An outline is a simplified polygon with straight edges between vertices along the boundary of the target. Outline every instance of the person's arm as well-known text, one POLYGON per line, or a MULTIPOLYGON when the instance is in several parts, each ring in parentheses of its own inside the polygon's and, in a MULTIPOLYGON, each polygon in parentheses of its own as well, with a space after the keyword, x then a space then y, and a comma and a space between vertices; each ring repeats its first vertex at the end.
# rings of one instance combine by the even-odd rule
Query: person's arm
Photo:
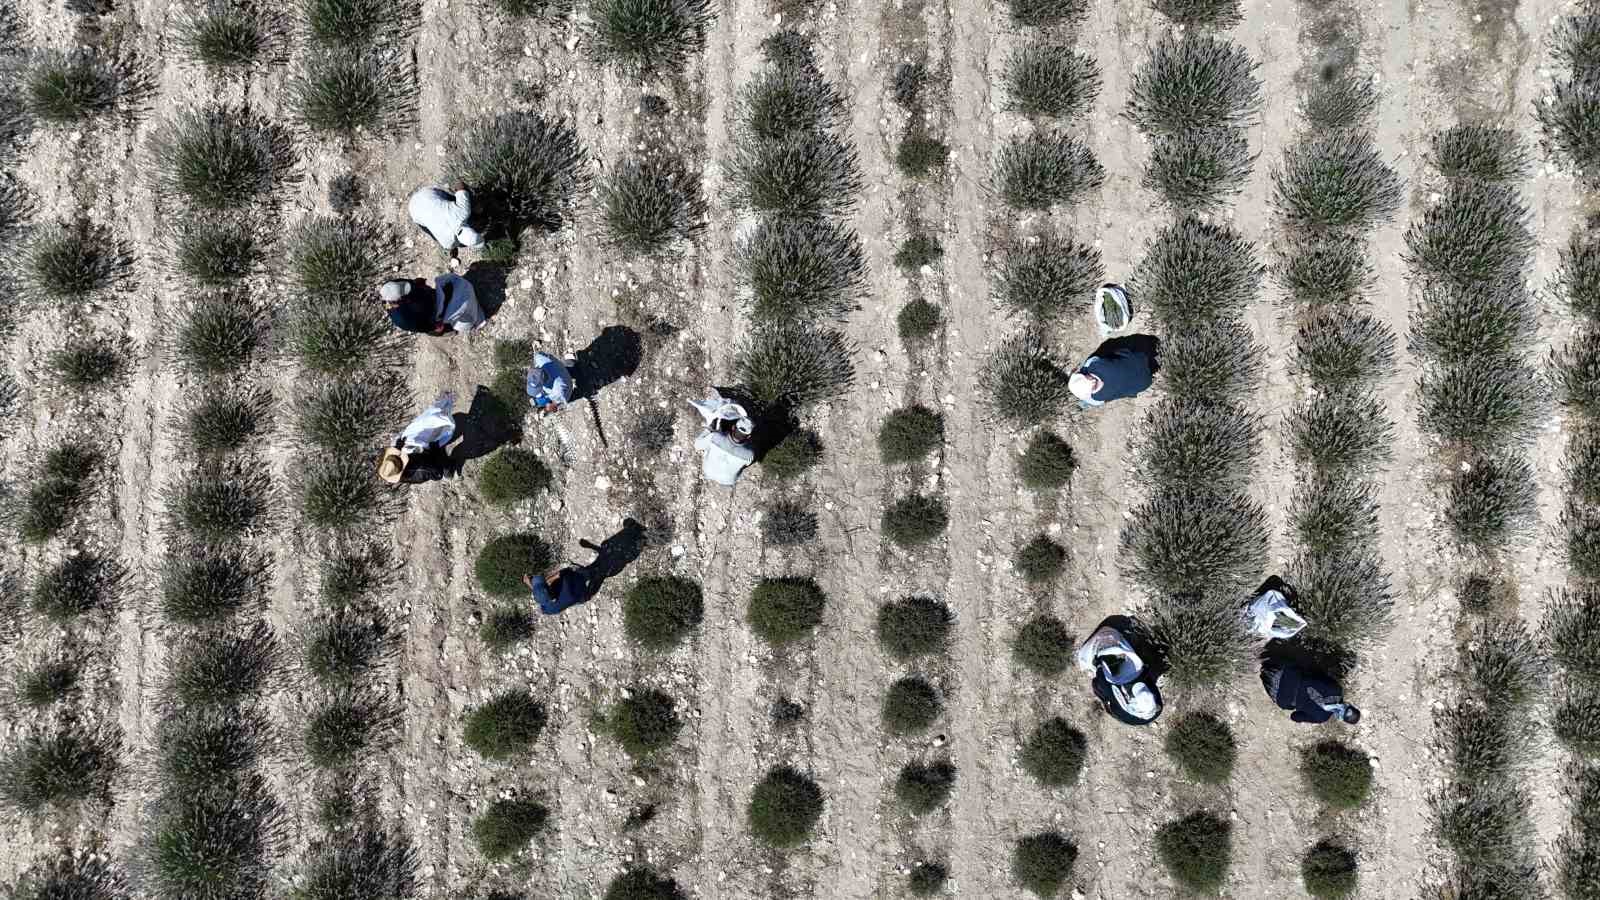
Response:
POLYGON ((1318 720, 1315 720, 1298 710, 1291 713, 1291 721, 1298 723, 1316 724, 1318 720))

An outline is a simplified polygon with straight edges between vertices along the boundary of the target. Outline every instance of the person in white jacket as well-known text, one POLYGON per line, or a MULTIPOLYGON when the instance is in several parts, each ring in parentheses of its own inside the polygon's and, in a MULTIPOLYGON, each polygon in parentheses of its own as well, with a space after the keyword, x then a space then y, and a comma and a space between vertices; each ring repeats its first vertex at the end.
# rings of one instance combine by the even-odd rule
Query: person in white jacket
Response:
POLYGON ((755 428, 742 405, 726 400, 714 388, 705 401, 688 401, 703 417, 705 428, 695 440, 694 447, 703 454, 703 476, 712 482, 726 486, 733 486, 742 470, 753 463, 755 458, 754 449, 748 444, 755 428))
POLYGON ((457 182, 453 187, 453 193, 442 188, 431 186, 420 188, 411 195, 408 206, 410 216, 415 223, 426 232, 446 251, 454 251, 458 246, 479 247, 484 243, 480 234, 466 225, 472 214, 471 198, 464 183, 457 182))

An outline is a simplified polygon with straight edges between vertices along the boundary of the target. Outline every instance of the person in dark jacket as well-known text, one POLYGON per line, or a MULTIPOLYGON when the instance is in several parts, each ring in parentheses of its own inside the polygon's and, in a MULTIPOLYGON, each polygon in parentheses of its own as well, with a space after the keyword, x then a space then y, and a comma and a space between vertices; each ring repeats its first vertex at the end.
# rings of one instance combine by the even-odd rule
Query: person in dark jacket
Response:
POLYGON ((1149 335, 1132 335, 1106 341, 1100 345, 1069 379, 1069 388, 1085 407, 1096 407, 1113 400, 1135 397, 1152 385, 1154 375, 1158 369, 1159 339, 1149 335))
POLYGON ((1265 663, 1261 671, 1261 680, 1268 694, 1281 709, 1293 710, 1291 718, 1294 722, 1319 724, 1336 717, 1348 725, 1355 725, 1360 721, 1361 713, 1357 707, 1344 701, 1340 684, 1331 678, 1302 668, 1292 663, 1265 663))
POLYGON ((587 567, 574 566, 551 571, 540 577, 524 574, 523 581, 530 589, 541 612, 547 615, 556 615, 571 607, 585 602, 592 598, 597 588, 595 576, 587 567))

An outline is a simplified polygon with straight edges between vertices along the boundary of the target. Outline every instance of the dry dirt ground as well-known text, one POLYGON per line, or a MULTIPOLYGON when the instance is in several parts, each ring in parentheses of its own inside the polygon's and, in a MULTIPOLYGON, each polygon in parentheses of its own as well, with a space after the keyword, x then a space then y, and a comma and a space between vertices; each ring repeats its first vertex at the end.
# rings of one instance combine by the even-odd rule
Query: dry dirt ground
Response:
MULTIPOLYGON (((1396 627, 1348 688, 1369 716, 1346 735, 1376 758, 1378 791, 1363 809, 1330 818, 1298 783, 1295 752, 1324 731, 1287 722, 1247 677, 1216 697, 1170 695, 1167 716, 1204 705, 1220 710, 1241 739, 1241 766, 1225 789, 1187 784, 1160 749, 1165 725, 1130 730, 1101 715, 1077 674, 1042 681, 1011 664, 1007 641, 1026 614, 1049 607, 1081 633, 1135 602, 1114 561, 1115 538, 1139 490, 1124 474, 1128 435, 1148 396, 1062 423, 1083 462, 1072 489, 1050 503, 1018 488, 1014 463, 1022 439, 991 423, 975 390, 975 370, 1012 326, 992 300, 988 248, 1021 222, 992 193, 990 173, 999 143, 1030 126, 1001 109, 1000 64, 1018 40, 997 0, 824 3, 798 26, 817 35, 822 65, 852 103, 848 132, 860 151, 867 186, 853 220, 871 261, 870 292, 846 327, 858 345, 856 393, 813 414, 829 452, 809 485, 824 516, 821 544, 795 553, 763 548, 753 513, 782 490, 756 472, 731 493, 700 481, 686 399, 727 378, 733 340, 747 325, 733 288, 732 238, 743 223, 726 202, 730 103, 777 22, 761 0, 723 3, 703 52, 681 83, 653 87, 672 103, 674 136, 703 168, 711 225, 690 252, 668 264, 627 263, 605 252, 592 211, 557 236, 535 240, 508 281, 507 302, 482 337, 409 344, 409 382, 420 402, 447 388, 465 397, 492 377, 492 339, 528 337, 570 356, 614 324, 643 334, 639 370, 601 392, 596 405, 609 449, 581 406, 527 434, 559 473, 552 499, 506 513, 480 502, 470 480, 412 488, 388 533, 404 568, 389 601, 405 636, 389 685, 404 705, 403 736, 380 766, 381 809, 410 833, 422 858, 419 897, 459 898, 505 883, 542 898, 596 897, 625 861, 649 858, 700 897, 898 897, 907 865, 924 857, 949 861, 953 897, 1020 897, 1007 872, 1013 840, 1050 826, 1073 836, 1082 851, 1067 894, 1109 900, 1176 894, 1153 857, 1152 828, 1199 805, 1235 819, 1235 858, 1226 897, 1302 897, 1297 862, 1310 840, 1335 833, 1359 844, 1365 898, 1439 897, 1424 802, 1439 765, 1427 747, 1458 620, 1436 524, 1438 470, 1415 425, 1415 364, 1407 356, 1386 392, 1397 427, 1396 457, 1382 477, 1383 546, 1397 591, 1396 627), (539 624, 537 637, 506 658, 487 653, 475 635, 485 600, 470 573, 476 549, 502 531, 527 526, 569 547, 614 533, 627 515, 651 525, 652 542, 629 571, 591 604, 539 624), (930 746, 886 737, 877 720, 883 688, 900 673, 877 648, 871 628, 879 602, 916 591, 945 597, 959 616, 950 657, 926 670, 950 698, 939 725, 960 775, 949 809, 914 821, 895 809, 890 787, 900 766, 930 746), (629 578, 665 569, 701 580, 709 603, 700 636, 661 662, 644 659, 622 639, 619 598, 629 578), (919 47, 950 75, 934 118, 953 150, 946 177, 913 190, 891 160, 906 115, 892 104, 886 80, 919 47), (827 798, 817 838, 786 856, 759 849, 746 830, 743 807, 762 772, 782 761, 813 771, 827 798), (692 712, 677 749, 642 772, 591 727, 594 713, 638 681, 665 687, 692 712), (745 597, 760 575, 813 574, 832 598, 825 626, 807 649, 776 659, 742 622, 745 597), (469 706, 512 684, 546 696, 552 717, 533 760, 488 764, 462 746, 459 722, 469 706), (552 827, 521 862, 490 867, 471 845, 467 823, 489 798, 509 787, 539 792, 553 809, 552 827), (884 410, 914 400, 943 406, 948 422, 943 457, 909 474, 880 466, 872 439, 884 410), (1047 792, 1018 769, 1017 744, 1044 715, 1061 714, 1089 735, 1089 763, 1077 787, 1047 792), (937 487, 950 503, 951 528, 935 548, 907 555, 881 538, 879 510, 914 483, 937 487), (1009 564, 1015 545, 1041 529, 1059 532, 1072 547, 1071 574, 1045 596, 1026 588, 1009 564), (945 309, 948 327, 929 349, 909 353, 895 334, 895 312, 918 290, 945 309), (912 284, 889 262, 913 214, 937 229, 947 255, 912 284), (679 414, 673 449, 642 456, 624 437, 639 410, 653 406, 679 414), (768 709, 780 695, 800 700, 808 714, 794 730, 775 730, 768 709), (633 832, 619 826, 639 803, 657 803, 656 818, 633 832)), ((149 611, 151 574, 163 551, 158 490, 186 461, 168 420, 187 388, 160 348, 174 299, 161 263, 163 210, 150 191, 145 140, 168 113, 221 95, 280 110, 286 67, 239 87, 217 87, 177 55, 169 0, 119 0, 107 21, 157 77, 149 115, 80 133, 45 133, 30 146, 19 171, 48 218, 86 208, 136 244, 136 282, 90 316, 138 349, 137 374, 116 401, 86 409, 33 390, 3 444, 5 477, 21 479, 39 450, 76 436, 112 447, 117 473, 98 495, 96 536, 138 572, 140 586, 98 642, 96 697, 118 711, 130 770, 105 816, 0 821, 0 879, 10 879, 54 841, 103 831, 117 859, 133 858, 148 792, 137 773, 166 647, 149 611)), ((640 87, 589 61, 574 22, 526 27, 494 21, 465 0, 426 0, 414 44, 420 113, 414 129, 359 148, 303 141, 306 174, 285 214, 295 218, 326 207, 326 179, 352 168, 371 188, 370 206, 403 227, 406 193, 441 176, 445 142, 460 119, 504 108, 537 108, 573 119, 599 173, 626 155, 638 129, 640 87)), ((1372 240, 1377 310, 1401 334, 1409 308, 1399 238, 1431 189, 1419 162, 1428 136, 1462 118, 1534 133, 1532 109, 1549 82, 1543 36, 1570 4, 1509 0, 1337 1, 1362 64, 1382 87, 1377 143, 1406 178, 1409 203, 1372 240)), ((1082 131, 1109 174, 1103 189, 1058 217, 1100 243, 1109 277, 1124 279, 1166 214, 1139 182, 1148 145, 1121 115, 1131 77, 1166 24, 1141 3, 1097 0, 1078 44, 1099 59, 1105 86, 1082 131)), ((1297 84, 1328 49, 1293 0, 1250 0, 1232 37, 1259 59, 1267 93, 1252 180, 1227 216, 1265 248, 1276 234, 1267 200, 1269 168, 1296 137, 1297 84)), ((1257 486, 1275 518, 1274 564, 1283 563, 1282 515, 1294 474, 1274 428, 1292 400, 1289 331, 1268 288, 1248 319, 1270 354, 1267 385, 1257 402, 1269 426, 1257 486)), ((1542 286, 1579 213, 1575 183, 1540 158, 1524 188, 1542 241, 1531 283, 1542 286)), ((271 539, 277 563, 269 620, 287 635, 310 611, 311 541, 287 509, 271 539)), ((272 774, 293 815, 278 869, 287 880, 312 832, 305 766, 288 753, 272 774)), ((35 312, 9 347, 5 364, 24 385, 41 386, 44 355, 61 341, 51 312, 35 312)), ((1564 577, 1548 528, 1515 556, 1525 618, 1536 619, 1542 587, 1564 577)), ((27 0, 21 9, 38 44, 69 47, 75 20, 57 0, 27 0)), ((1537 445, 1542 517, 1554 520, 1563 422, 1552 417, 1537 445)), ((1560 824, 1552 777, 1534 784, 1545 847, 1560 824)), ((436 248, 416 242, 406 271, 431 276, 443 264, 436 248)), ((274 702, 290 734, 307 699, 289 687, 274 702)), ((1096 341, 1088 312, 1064 333, 1074 356, 1096 341)), ((293 478, 297 452, 287 436, 270 453, 279 479, 293 478)), ((12 549, 9 562, 31 575, 45 563, 34 549, 12 549)), ((297 388, 289 365, 274 380, 280 412, 297 388)), ((1562 333, 1552 311, 1544 340, 1562 333)))

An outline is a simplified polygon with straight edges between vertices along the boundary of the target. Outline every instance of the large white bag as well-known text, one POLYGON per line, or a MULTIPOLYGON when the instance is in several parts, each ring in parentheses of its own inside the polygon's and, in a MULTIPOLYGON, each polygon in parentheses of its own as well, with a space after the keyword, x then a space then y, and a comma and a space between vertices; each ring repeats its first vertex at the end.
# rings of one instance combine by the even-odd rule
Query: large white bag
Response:
POLYGON ((1294 637, 1306 626, 1307 621, 1290 607, 1284 595, 1276 590, 1269 590, 1256 597, 1246 608, 1246 616, 1251 632, 1258 637, 1269 639, 1286 639, 1294 637))
POLYGON ((431 445, 445 445, 453 438, 455 426, 452 413, 454 400, 454 393, 446 391, 431 406, 413 420, 401 434, 405 450, 421 451, 431 445))

